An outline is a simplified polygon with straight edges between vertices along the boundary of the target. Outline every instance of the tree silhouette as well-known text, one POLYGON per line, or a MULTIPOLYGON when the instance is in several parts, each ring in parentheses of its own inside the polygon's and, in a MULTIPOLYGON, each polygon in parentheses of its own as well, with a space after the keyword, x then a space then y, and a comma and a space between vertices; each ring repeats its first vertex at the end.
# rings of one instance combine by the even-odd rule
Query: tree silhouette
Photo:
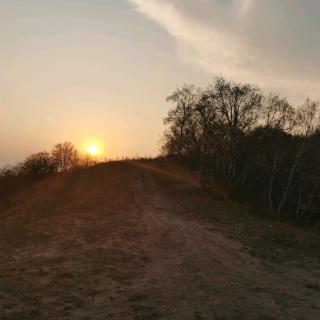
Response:
POLYGON ((71 142, 62 142, 64 143, 59 143, 54 146, 51 153, 52 155, 53 162, 57 171, 59 172, 63 172, 68 170, 76 165, 79 157, 77 150, 71 142))

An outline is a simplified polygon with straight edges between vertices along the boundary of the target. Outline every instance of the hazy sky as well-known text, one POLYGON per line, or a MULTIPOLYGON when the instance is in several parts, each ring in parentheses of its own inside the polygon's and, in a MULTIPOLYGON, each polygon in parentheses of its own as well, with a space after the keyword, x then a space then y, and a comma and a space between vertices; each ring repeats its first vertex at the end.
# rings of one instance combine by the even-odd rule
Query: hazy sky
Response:
POLYGON ((287 96, 294 103, 301 103, 306 96, 320 98, 320 1, 316 0, 103 0, 0 0, 0 164, 16 162, 32 152, 50 149, 55 142, 70 140, 80 147, 86 139, 96 139, 104 143, 109 156, 157 154, 162 126, 162 119, 170 106, 165 103, 165 97, 184 83, 206 84, 219 74, 234 80, 252 82, 261 86, 267 91, 275 91, 287 96))

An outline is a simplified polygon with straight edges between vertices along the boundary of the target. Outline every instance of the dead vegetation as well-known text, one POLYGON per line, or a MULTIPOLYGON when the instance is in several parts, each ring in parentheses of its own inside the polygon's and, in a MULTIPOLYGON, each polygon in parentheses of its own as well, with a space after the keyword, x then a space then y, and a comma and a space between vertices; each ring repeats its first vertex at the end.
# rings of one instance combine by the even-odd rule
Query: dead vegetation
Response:
POLYGON ((206 319, 320 319, 319 301, 320 266, 319 255, 319 234, 313 229, 306 230, 259 214, 218 192, 211 197, 198 186, 191 173, 167 163, 138 161, 109 163, 45 178, 20 191, 11 197, 9 206, 1 211, 0 228, 0 314, 3 319, 206 319))

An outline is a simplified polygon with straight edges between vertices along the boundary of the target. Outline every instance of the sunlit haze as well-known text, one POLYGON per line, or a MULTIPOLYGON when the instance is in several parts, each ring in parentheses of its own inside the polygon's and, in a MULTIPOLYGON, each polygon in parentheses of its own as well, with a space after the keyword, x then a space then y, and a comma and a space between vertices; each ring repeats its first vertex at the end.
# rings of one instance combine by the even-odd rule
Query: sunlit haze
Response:
POLYGON ((87 151, 90 155, 95 156, 99 153, 99 151, 98 147, 94 145, 90 145, 87 149, 87 151))
POLYGON ((21 160, 30 153, 50 149, 56 142, 71 141, 81 150, 87 139, 96 138, 109 158, 141 155, 142 156, 157 155, 163 126, 162 119, 170 107, 165 101, 166 97, 186 82, 202 85, 212 81, 215 76, 222 74, 230 79, 256 83, 264 89, 286 95, 293 103, 301 103, 306 96, 317 98, 320 79, 319 56, 319 2, 315 0, 300 1, 296 0, 271 1, 241 0, 202 0, 198 1, 158 0, 54 0, 33 1, 0 0, 0 71, 0 165, 11 164, 21 160))

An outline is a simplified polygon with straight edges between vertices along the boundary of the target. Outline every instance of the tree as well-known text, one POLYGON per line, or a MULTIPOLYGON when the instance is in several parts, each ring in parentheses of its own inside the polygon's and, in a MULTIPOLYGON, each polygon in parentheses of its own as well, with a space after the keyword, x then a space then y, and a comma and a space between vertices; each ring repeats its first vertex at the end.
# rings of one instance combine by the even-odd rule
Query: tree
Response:
POLYGON ((272 213, 273 210, 273 191, 276 175, 284 148, 289 136, 285 133, 291 133, 294 128, 296 124, 296 114, 294 109, 289 103, 286 98, 282 98, 277 95, 270 94, 268 97, 263 99, 262 114, 262 126, 266 129, 265 133, 273 135, 275 139, 273 139, 272 148, 272 163, 269 182, 268 193, 268 198, 269 208, 272 213))
POLYGON ((263 99, 261 112, 262 124, 263 127, 279 129, 286 132, 290 133, 295 125, 295 111, 293 107, 289 103, 286 98, 281 97, 278 95, 273 94, 269 94, 269 96, 263 99))
POLYGON ((63 172, 68 170, 76 165, 79 157, 76 149, 72 143, 68 142, 63 142, 65 143, 59 143, 54 146, 51 155, 52 153, 53 162, 55 165, 56 170, 59 172, 63 172))
POLYGON ((294 176, 299 165, 304 155, 307 150, 308 145, 310 141, 310 137, 319 129, 319 111, 320 103, 307 99, 304 104, 297 111, 297 133, 302 139, 299 147, 293 159, 282 197, 279 203, 277 212, 280 216, 283 207, 287 201, 288 195, 294 176))
POLYGON ((36 153, 32 154, 26 158, 22 165, 21 172, 25 175, 35 178, 41 177, 54 172, 55 171, 55 167, 51 157, 49 153, 47 152, 38 152, 40 153, 36 153))
POLYGON ((167 132, 167 136, 171 139, 171 144, 168 144, 168 147, 177 154, 179 163, 181 160, 183 149, 184 143, 186 139, 187 128, 191 129, 190 125, 194 107, 199 99, 199 89, 198 89, 192 85, 186 85, 181 89, 177 89, 172 95, 167 97, 166 101, 170 102, 175 104, 175 108, 169 111, 167 116, 164 120, 164 124, 170 124, 170 131, 172 132, 167 132), (172 143, 174 139, 176 142, 175 147, 172 143))
POLYGON ((164 122, 168 126, 165 131, 163 148, 166 154, 181 162, 181 158, 188 165, 197 172, 200 183, 203 175, 207 181, 219 181, 246 196, 255 198, 260 202, 265 201, 273 214, 275 208, 278 215, 289 212, 297 217, 315 216, 320 207, 320 176, 319 153, 320 146, 319 103, 308 99, 302 107, 294 108, 286 99, 274 94, 265 96, 259 88, 248 84, 238 84, 218 77, 213 84, 204 89, 186 85, 181 89, 176 90, 167 100, 174 103, 174 108, 170 110, 164 122))
POLYGON ((261 107, 262 98, 262 94, 259 88, 253 86, 248 84, 238 84, 228 81, 227 81, 222 77, 216 79, 215 83, 208 90, 211 100, 217 111, 219 126, 223 131, 226 145, 229 156, 228 163, 228 176, 232 181, 234 178, 236 173, 238 157, 238 153, 240 145, 240 138, 257 124, 261 107))

